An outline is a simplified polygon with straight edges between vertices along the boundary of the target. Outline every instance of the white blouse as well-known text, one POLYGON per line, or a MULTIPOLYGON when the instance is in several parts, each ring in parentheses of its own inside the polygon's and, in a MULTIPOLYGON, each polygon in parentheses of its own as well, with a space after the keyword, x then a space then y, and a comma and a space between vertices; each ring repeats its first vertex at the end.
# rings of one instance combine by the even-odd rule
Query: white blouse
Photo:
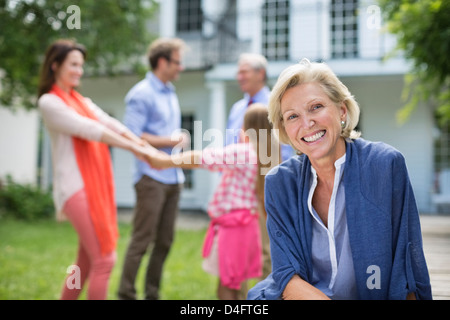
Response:
POLYGON ((317 183, 317 175, 315 170, 311 165, 311 185, 308 198, 308 205, 309 211, 313 217, 312 222, 313 229, 312 236, 312 245, 313 279, 311 284, 323 292, 332 299, 356 299, 357 295, 352 256, 349 239, 345 208, 345 188, 342 182, 345 160, 345 155, 335 162, 335 175, 333 189, 328 212, 328 229, 324 224, 312 205, 312 199, 317 183))
POLYGON ((105 127, 121 134, 128 130, 126 127, 117 120, 111 117, 89 99, 85 97, 88 107, 93 110, 99 121, 96 121, 80 115, 73 109, 65 104, 63 100, 56 95, 47 93, 41 96, 38 101, 38 107, 51 140, 53 172, 53 196, 58 220, 64 220, 65 216, 62 210, 65 203, 69 198, 84 187, 83 181, 77 163, 72 138, 74 136, 88 140, 100 141, 105 127))

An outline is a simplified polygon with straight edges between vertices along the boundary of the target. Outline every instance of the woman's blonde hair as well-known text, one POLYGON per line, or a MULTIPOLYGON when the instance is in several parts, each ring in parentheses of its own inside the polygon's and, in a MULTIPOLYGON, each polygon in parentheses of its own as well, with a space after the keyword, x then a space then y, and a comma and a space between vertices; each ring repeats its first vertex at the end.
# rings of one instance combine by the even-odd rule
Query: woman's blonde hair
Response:
POLYGON ((307 59, 303 59, 300 63, 291 66, 285 69, 280 75, 271 93, 268 106, 269 118, 275 130, 279 137, 280 142, 293 145, 292 144, 286 133, 283 123, 281 108, 281 100, 285 92, 290 88, 306 83, 316 82, 321 86, 327 96, 338 106, 343 102, 347 108, 347 118, 341 132, 341 136, 345 138, 355 139, 359 137, 360 133, 354 130, 358 124, 360 112, 359 106, 346 86, 342 83, 331 69, 324 63, 311 62, 307 59))

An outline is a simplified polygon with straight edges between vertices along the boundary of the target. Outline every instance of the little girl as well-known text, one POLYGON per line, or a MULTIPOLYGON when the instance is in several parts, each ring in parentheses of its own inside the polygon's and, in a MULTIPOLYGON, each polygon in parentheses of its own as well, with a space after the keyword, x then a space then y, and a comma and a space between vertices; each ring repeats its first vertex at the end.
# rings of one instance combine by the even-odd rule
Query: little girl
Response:
POLYGON ((268 120, 268 114, 267 107, 261 104, 252 104, 248 109, 244 117, 243 130, 240 143, 229 145, 223 148, 207 148, 203 150, 187 151, 176 155, 158 154, 148 158, 152 166, 156 168, 179 167, 187 169, 202 168, 222 173, 220 182, 208 206, 208 214, 212 220, 205 238, 203 249, 203 268, 206 272, 219 276, 218 298, 224 300, 235 300, 239 299, 241 284, 248 279, 260 277, 262 273, 262 259, 261 238, 258 220, 259 208, 264 208, 264 175, 271 167, 279 163, 279 143, 271 137, 271 126, 268 120), (267 156, 271 161, 260 161, 267 156))

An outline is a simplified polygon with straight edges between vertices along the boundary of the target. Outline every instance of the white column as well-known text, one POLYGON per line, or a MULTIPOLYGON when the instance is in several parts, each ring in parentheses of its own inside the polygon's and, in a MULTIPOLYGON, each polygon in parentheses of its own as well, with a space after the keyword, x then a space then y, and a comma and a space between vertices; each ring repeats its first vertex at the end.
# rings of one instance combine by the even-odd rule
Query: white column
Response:
POLYGON ((227 117, 226 112, 226 90, 224 81, 213 81, 206 84, 210 92, 210 97, 209 120, 209 124, 206 126, 204 126, 204 129, 214 129, 214 133, 221 134, 223 138, 221 144, 216 144, 219 146, 223 145, 225 135, 226 121, 227 117))
POLYGON ((160 10, 160 37, 174 37, 176 34, 176 15, 177 5, 176 0, 165 0, 159 2, 160 10))
MULTIPOLYGON (((210 92, 209 123, 203 127, 205 131, 203 135, 205 145, 212 147, 222 147, 224 144, 225 138, 226 118, 227 120, 226 109, 226 90, 224 81, 210 81, 206 85, 210 92), (213 141, 209 140, 213 137, 213 141)), ((209 175, 210 191, 209 197, 211 197, 217 186, 220 180, 220 176, 219 173, 212 173, 209 175)))

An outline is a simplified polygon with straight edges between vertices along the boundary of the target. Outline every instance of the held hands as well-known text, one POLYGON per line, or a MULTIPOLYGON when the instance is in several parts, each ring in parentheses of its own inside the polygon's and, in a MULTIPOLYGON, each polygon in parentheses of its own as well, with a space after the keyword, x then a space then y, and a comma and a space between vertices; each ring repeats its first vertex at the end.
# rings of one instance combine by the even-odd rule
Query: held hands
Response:
MULTIPOLYGON (((170 167, 171 162, 171 157, 167 154, 159 150, 154 147, 146 140, 138 137, 129 131, 125 131, 122 135, 127 141, 127 145, 126 149, 130 151, 141 161, 146 162, 152 167, 156 169, 162 169, 170 167)), ((178 145, 184 145, 190 142, 189 137, 183 133, 176 137, 178 145)))
POLYGON ((171 156, 157 149, 152 146, 147 142, 145 140, 141 140, 139 143, 134 145, 132 151, 136 157, 140 160, 148 163, 152 167, 156 169, 165 169, 170 167, 172 163, 171 156))
MULTIPOLYGON (((152 168, 160 170, 169 168, 174 167, 183 167, 180 162, 182 162, 182 156, 184 152, 178 153, 174 155, 170 155, 166 153, 153 148, 154 150, 150 152, 145 155, 145 160, 152 168)), ((187 147, 189 147, 191 142, 190 135, 184 132, 175 132, 170 138, 170 143, 167 145, 173 148, 173 150, 183 151, 187 147)))
POLYGON ((151 156, 151 155, 155 153, 159 153, 160 151, 155 148, 145 141, 141 140, 136 143, 134 143, 131 149, 131 150, 136 157, 137 158, 142 161, 147 162, 150 164, 148 160, 151 156))
POLYGON ((152 167, 160 170, 169 168, 173 166, 172 157, 168 154, 158 150, 155 151, 157 152, 152 152, 146 155, 145 160, 152 167))

